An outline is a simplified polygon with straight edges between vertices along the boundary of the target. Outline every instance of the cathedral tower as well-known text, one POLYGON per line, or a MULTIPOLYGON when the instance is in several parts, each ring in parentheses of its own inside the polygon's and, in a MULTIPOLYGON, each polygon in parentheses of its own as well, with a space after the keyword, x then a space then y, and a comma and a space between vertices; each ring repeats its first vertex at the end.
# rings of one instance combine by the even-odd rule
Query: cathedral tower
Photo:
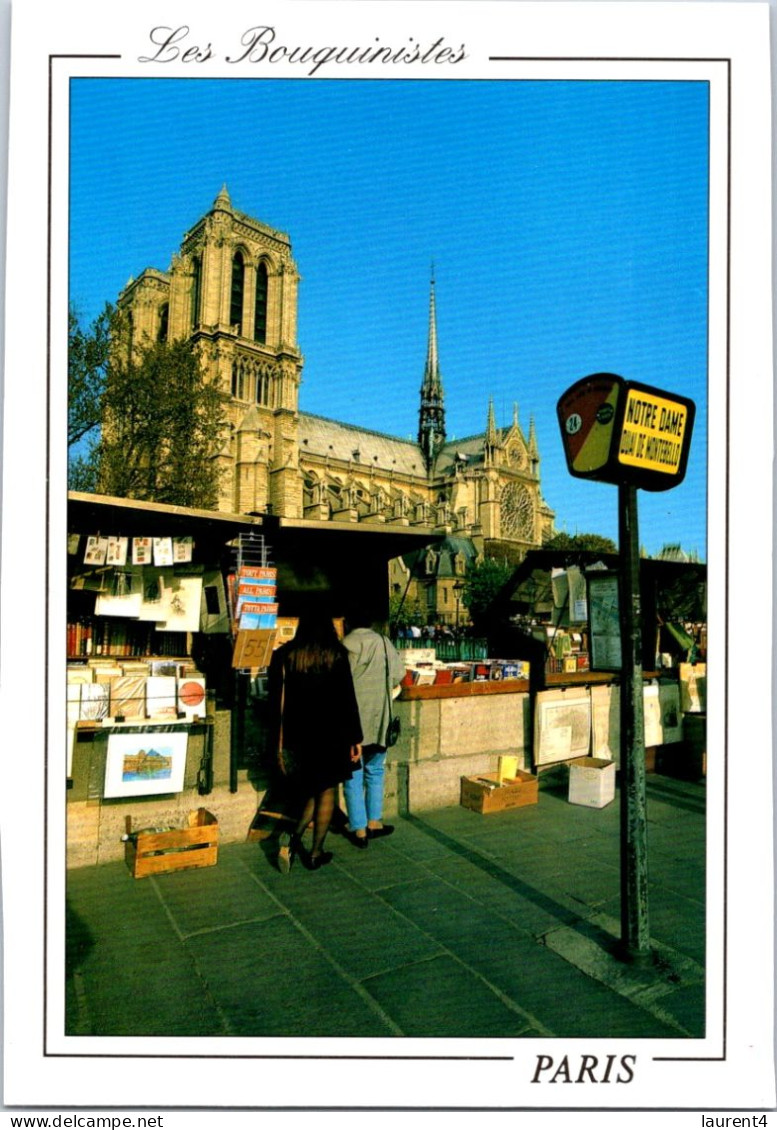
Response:
POLYGON ((430 295, 428 347, 424 376, 421 391, 418 440, 429 474, 433 473, 436 457, 444 445, 446 436, 443 391, 438 358, 434 276, 432 272, 430 295))
POLYGON ((197 344, 205 370, 227 395, 228 430, 219 460, 224 473, 219 509, 240 512, 272 510, 292 516, 302 516, 302 490, 298 464, 298 396, 303 360, 297 344, 297 292, 299 276, 288 235, 250 217, 234 208, 225 184, 208 213, 189 230, 167 273, 149 269, 128 284, 117 302, 128 314, 135 341, 189 339, 197 344))

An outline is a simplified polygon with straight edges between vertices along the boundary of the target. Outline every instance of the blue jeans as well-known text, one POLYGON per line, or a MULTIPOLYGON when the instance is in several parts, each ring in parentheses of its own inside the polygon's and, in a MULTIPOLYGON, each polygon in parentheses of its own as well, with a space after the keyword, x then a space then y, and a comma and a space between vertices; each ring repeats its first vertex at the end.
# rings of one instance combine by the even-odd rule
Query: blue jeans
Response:
POLYGON ((386 750, 375 746, 363 748, 362 760, 363 768, 354 771, 351 778, 343 784, 349 827, 353 832, 366 828, 368 821, 380 822, 382 817, 384 780, 384 771, 387 754, 386 750))

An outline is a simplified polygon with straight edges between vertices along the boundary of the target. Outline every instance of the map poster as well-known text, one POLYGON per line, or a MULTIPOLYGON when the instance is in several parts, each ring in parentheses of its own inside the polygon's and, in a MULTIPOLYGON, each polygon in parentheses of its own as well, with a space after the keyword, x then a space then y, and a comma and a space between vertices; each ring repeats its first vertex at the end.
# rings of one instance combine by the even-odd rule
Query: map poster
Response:
POLYGON ((591 670, 596 671, 620 671, 622 663, 621 640, 621 626, 619 614, 619 576, 611 573, 600 575, 590 572, 587 577, 588 585, 588 595, 591 660, 591 670))

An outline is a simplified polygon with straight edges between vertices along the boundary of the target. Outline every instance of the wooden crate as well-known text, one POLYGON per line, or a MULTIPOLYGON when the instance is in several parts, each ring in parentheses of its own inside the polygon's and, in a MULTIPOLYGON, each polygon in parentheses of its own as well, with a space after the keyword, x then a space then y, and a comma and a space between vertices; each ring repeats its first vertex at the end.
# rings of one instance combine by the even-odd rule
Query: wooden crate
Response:
POLYGON ((498 784, 498 774, 483 774, 478 777, 461 777, 461 805, 484 815, 538 803, 538 778, 531 774, 518 769, 514 777, 504 778, 502 785, 498 784), (498 787, 491 787, 489 782, 494 782, 498 787))
POLYGON ((139 832, 133 836, 130 815, 126 819, 127 833, 132 837, 125 842, 125 860, 134 879, 156 874, 215 865, 217 861, 219 832, 218 820, 205 808, 199 808, 188 816, 188 827, 162 832, 139 832))

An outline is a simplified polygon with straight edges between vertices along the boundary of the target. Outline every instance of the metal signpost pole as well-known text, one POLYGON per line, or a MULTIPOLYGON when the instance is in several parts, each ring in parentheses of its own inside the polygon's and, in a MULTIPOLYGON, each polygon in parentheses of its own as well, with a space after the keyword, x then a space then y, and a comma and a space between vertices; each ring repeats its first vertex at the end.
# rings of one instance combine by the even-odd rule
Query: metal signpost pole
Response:
POLYGON ((569 472, 576 477, 618 485, 619 525, 621 649, 621 812, 621 933, 619 956, 628 961, 642 963, 652 959, 648 918, 646 786, 639 544, 637 502, 637 488, 663 492, 681 483, 685 474, 695 413, 694 402, 685 397, 625 379, 613 373, 596 373, 577 382, 564 393, 556 406, 569 472))
POLYGON ((622 664, 620 720, 621 728, 621 796, 620 800, 621 850, 621 956, 627 961, 644 961, 651 956, 649 926, 647 876, 647 829, 641 615, 637 495, 636 486, 621 483, 618 487, 619 517, 619 545, 621 565, 621 630, 622 664))

